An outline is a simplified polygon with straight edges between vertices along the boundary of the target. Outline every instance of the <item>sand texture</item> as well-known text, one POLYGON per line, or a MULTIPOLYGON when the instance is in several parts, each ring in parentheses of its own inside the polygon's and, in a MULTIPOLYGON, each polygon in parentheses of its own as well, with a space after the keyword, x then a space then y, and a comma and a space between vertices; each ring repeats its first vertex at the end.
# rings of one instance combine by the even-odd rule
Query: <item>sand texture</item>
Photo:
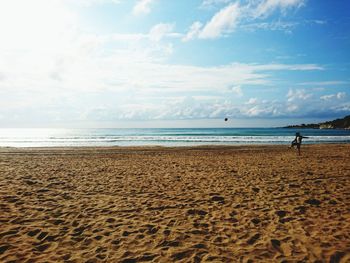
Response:
POLYGON ((286 146, 253 146, 178 148, 118 148, 0 149, 0 262, 236 262, 350 262, 350 144, 303 146, 301 158, 286 146))

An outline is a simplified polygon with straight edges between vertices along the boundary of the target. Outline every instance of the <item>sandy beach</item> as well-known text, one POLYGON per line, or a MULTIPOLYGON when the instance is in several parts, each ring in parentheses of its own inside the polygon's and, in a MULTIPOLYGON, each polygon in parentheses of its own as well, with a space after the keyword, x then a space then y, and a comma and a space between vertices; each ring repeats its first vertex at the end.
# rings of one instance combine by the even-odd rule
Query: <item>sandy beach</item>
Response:
POLYGON ((295 151, 284 146, 186 147, 171 148, 153 147, 121 148, 44 148, 32 149, 0 148, 0 262, 229 262, 350 262, 350 144, 338 145, 305 145, 302 149, 302 156, 297 156, 295 151))

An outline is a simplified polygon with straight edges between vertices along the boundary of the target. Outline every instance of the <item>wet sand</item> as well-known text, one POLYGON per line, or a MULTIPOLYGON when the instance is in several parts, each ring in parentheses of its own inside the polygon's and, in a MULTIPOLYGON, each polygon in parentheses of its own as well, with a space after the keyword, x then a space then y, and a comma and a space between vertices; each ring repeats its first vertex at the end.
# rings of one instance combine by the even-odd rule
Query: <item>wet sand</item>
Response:
POLYGON ((350 262, 350 144, 302 146, 302 157, 297 156, 295 151, 284 146, 253 146, 174 148, 149 147, 131 148, 60 148, 24 149, 0 148, 0 262, 229 262, 350 262))

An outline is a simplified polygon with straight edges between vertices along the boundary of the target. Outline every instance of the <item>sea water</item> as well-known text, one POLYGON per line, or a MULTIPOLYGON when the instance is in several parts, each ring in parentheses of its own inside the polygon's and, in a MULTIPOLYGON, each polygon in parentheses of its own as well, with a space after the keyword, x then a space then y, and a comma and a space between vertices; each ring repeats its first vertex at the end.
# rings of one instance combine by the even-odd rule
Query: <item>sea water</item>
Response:
POLYGON ((282 144, 289 145, 294 138, 296 132, 301 132, 302 136, 310 137, 302 141, 306 144, 329 143, 350 143, 350 130, 324 129, 297 129, 275 128, 181 128, 114 129, 25 129, 21 128, 15 129, 8 129, 4 128, 0 130, 0 147, 52 147, 75 146, 148 146, 152 145, 167 146, 184 146, 207 145, 244 145, 267 144, 282 144))

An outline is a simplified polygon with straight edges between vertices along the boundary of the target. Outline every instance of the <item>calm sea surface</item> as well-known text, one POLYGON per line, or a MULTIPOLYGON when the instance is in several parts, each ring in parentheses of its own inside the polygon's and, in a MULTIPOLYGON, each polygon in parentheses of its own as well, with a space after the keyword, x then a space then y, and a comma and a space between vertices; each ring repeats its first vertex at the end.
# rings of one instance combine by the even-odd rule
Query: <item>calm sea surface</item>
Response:
POLYGON ((189 128, 183 129, 174 128, 168 129, 159 128, 155 129, 4 129, 0 129, 0 147, 31 147, 78 146, 133 146, 150 145, 173 146, 214 145, 233 145, 266 144, 284 144, 288 145, 293 138, 296 131, 300 131, 303 136, 307 136, 310 138, 302 140, 305 144, 328 143, 350 143, 350 130, 327 130, 305 129, 300 130, 294 129, 272 128, 197 128, 193 129, 189 128))

